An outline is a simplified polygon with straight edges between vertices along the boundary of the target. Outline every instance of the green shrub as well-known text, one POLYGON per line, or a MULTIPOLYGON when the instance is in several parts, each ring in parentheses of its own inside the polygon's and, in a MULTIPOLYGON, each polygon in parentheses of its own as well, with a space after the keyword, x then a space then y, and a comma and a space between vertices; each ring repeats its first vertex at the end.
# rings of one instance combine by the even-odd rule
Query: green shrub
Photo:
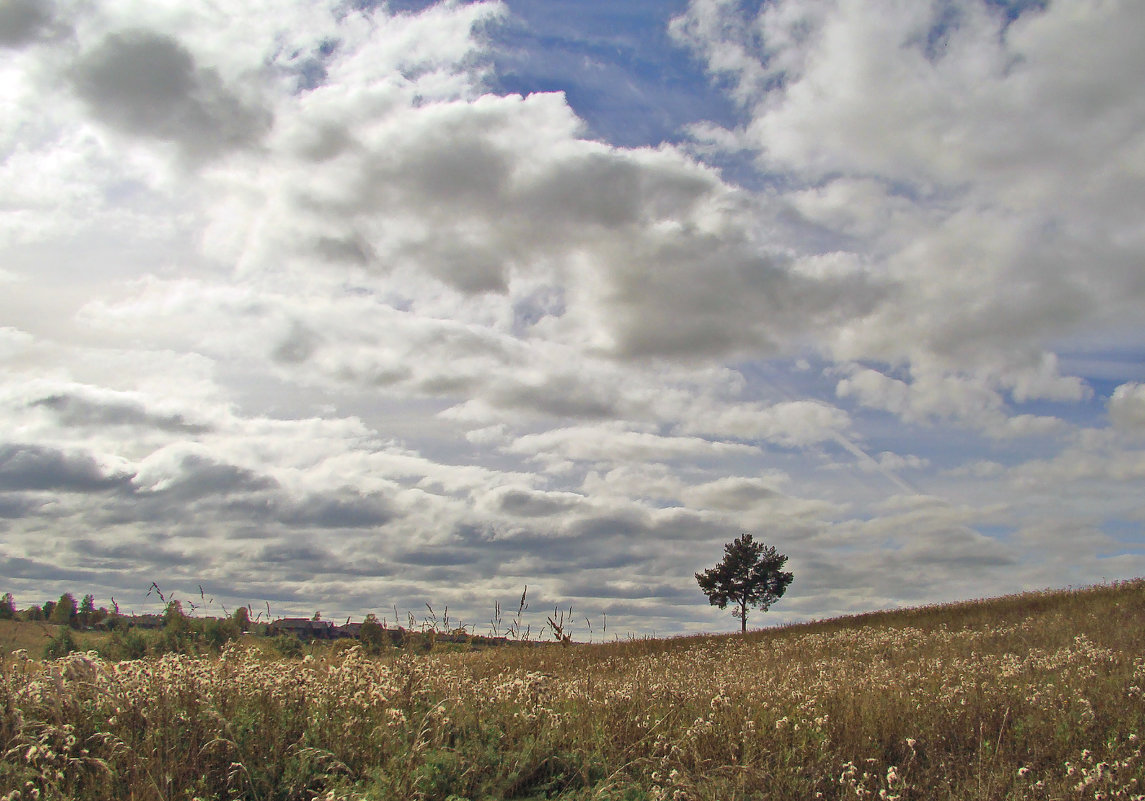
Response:
POLYGON ((207 618, 200 623, 203 642, 214 651, 219 651, 228 642, 238 637, 240 633, 239 625, 233 620, 229 618, 225 619, 207 618))
POLYGON ((46 646, 44 652, 45 659, 54 659, 62 657, 79 649, 69 628, 61 628, 59 631, 46 646))
POLYGON ((104 650, 107 657, 114 660, 130 660, 141 659, 147 655, 149 648, 148 638, 141 632, 134 628, 114 630, 104 650))
POLYGON ((303 656, 304 652, 304 648, 302 643, 296 636, 289 634, 282 634, 273 638, 272 643, 278 654, 286 658, 299 658, 303 656))

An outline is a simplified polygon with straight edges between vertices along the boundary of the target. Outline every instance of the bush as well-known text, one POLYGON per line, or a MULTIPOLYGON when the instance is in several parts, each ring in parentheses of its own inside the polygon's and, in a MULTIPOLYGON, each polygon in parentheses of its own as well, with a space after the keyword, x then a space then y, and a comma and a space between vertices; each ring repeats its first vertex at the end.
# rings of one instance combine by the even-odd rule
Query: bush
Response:
POLYGON ((56 636, 46 645, 44 653, 45 658, 50 659, 54 659, 63 657, 70 653, 79 650, 70 629, 65 627, 60 629, 56 636))
POLYGON ((382 651, 388 639, 387 633, 378 621, 375 615, 371 613, 366 617, 359 630, 359 638, 363 651, 369 654, 376 655, 382 651))
POLYGON ((108 658, 115 660, 132 660, 141 659, 147 655, 149 644, 147 639, 139 630, 132 628, 124 630, 117 630, 113 632, 105 649, 108 658))
POLYGON ((213 650, 218 651, 229 641, 238 637, 240 633, 239 625, 233 620, 229 618, 225 619, 207 618, 201 622, 202 637, 205 644, 213 650))
POLYGON ((304 648, 300 640, 292 634, 281 634, 272 639, 272 643, 276 651, 282 656, 286 658, 299 658, 303 656, 304 648))

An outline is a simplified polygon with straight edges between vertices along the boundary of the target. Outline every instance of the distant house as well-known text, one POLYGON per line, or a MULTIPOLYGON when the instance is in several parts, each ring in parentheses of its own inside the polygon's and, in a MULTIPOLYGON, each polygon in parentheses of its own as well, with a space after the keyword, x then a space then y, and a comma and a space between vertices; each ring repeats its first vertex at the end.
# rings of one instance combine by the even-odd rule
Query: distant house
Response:
POLYGON ((291 634, 303 640, 322 639, 331 639, 337 636, 334 625, 331 621, 315 620, 304 618, 285 618, 272 622, 270 626, 270 632, 275 635, 284 634, 291 634))
POLYGON ((332 636, 338 638, 350 638, 357 639, 360 635, 361 623, 354 623, 348 622, 342 625, 334 627, 332 636))

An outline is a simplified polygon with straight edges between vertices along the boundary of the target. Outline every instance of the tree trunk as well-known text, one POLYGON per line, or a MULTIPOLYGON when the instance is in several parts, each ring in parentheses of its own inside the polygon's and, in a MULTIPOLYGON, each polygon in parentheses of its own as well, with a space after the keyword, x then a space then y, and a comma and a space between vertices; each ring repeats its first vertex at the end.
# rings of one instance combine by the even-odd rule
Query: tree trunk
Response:
POLYGON ((746 635, 747 628, 746 625, 746 619, 747 611, 746 602, 741 602, 741 612, 740 616, 741 620, 741 634, 746 635))

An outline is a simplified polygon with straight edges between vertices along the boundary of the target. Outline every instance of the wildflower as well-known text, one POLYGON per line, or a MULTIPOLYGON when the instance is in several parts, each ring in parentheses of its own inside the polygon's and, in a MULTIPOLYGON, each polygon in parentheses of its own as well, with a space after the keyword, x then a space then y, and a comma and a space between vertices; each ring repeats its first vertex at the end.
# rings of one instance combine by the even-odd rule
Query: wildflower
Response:
POLYGON ((1024 767, 1019 768, 1017 772, 1019 777, 1025 777, 1030 773, 1030 768, 1026 766, 1022 766, 1024 767))

